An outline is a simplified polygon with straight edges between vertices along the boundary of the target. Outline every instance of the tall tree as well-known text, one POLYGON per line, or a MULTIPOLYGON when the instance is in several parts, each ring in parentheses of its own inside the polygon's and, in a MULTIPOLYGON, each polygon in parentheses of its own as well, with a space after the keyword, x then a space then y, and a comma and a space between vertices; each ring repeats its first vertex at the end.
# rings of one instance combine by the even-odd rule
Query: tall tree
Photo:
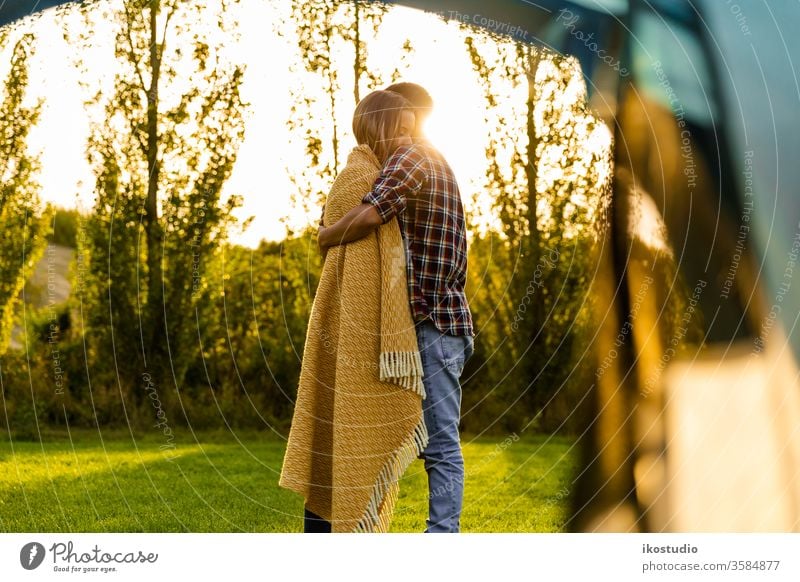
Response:
MULTIPOLYGON (((519 44, 510 49, 505 42, 473 34, 465 36, 465 44, 486 99, 487 147, 487 188, 498 219, 497 234, 480 237, 479 246, 490 246, 494 261, 485 265, 472 289, 481 285, 497 287, 490 306, 478 306, 480 324, 496 328, 498 338, 509 346, 501 352, 485 356, 502 360, 503 366, 488 366, 502 374, 491 378, 489 384, 503 391, 503 399, 522 403, 530 421, 564 395, 566 382, 580 383, 587 376, 575 373, 574 339, 585 332, 587 305, 585 291, 591 271, 591 232, 608 189, 610 170, 609 146, 598 148, 604 129, 587 109, 583 81, 575 60, 519 44), (497 265, 504 265, 499 273, 492 272, 497 265), (513 97, 506 96, 510 85, 513 97)), ((522 415, 511 423, 517 428, 527 423, 522 415)), ((563 409, 550 417, 564 419, 563 409)))
MULTIPOLYGON (((364 94, 381 86, 384 79, 377 67, 369 66, 368 42, 375 38, 387 8, 379 2, 343 0, 293 0, 290 27, 280 27, 277 31, 298 46, 297 64, 289 66, 293 76, 290 88, 290 114, 287 124, 306 162, 289 168, 289 179, 293 186, 290 203, 316 222, 327 190, 346 159, 343 155, 343 142, 350 132, 353 108, 364 94), (351 92, 353 102, 343 96, 351 92), (328 119, 329 123, 321 124, 319 119, 328 119)), ((289 219, 284 217, 288 229, 289 219)))
MULTIPOLYGON (((214 9, 205 5, 162 0, 125 0, 114 13, 116 69, 111 93, 99 89, 91 94, 89 106, 104 112, 92 126, 86 151, 96 176, 94 209, 85 226, 87 234, 80 249, 88 269, 85 299, 89 313, 91 354, 100 368, 111 369, 123 394, 142 404, 155 387, 165 408, 176 400, 170 387, 181 390, 183 377, 196 349, 192 344, 212 285, 204 278, 204 270, 216 260, 241 197, 233 196, 223 202, 222 189, 232 170, 244 133, 243 104, 239 92, 245 68, 224 58, 223 43, 231 37, 231 2, 222 0, 214 9)), ((99 4, 82 5, 89 22, 99 4)), ((92 42, 84 33, 82 43, 92 42)))
MULTIPOLYGON (((41 107, 41 100, 28 107, 24 103, 28 89, 28 59, 32 53, 34 40, 32 34, 25 34, 14 44, 11 54, 11 65, 0 96, 0 179, 0 230, 3 234, 0 244, 0 354, 4 353, 8 346, 17 298, 36 261, 40 257, 44 246, 48 220, 41 206, 39 198, 40 187, 36 180, 40 161, 28 152, 28 137, 31 129, 37 122, 41 107)), ((0 38, 0 46, 4 45, 7 38, 4 32, 0 38)))
POLYGON ((528 361, 526 373, 532 382, 528 400, 535 410, 544 412, 543 427, 552 430, 559 427, 578 399, 585 395, 591 377, 592 363, 586 352, 589 337, 593 336, 592 298, 588 291, 598 257, 596 253, 598 238, 605 224, 604 210, 609 203, 612 168, 610 130, 588 109, 585 83, 580 66, 575 58, 550 55, 538 62, 536 78, 539 91, 533 113, 536 124, 536 189, 538 193, 537 207, 542 211, 536 218, 539 253, 535 271, 530 281, 535 281, 533 302, 540 315, 541 335, 536 342, 535 361, 528 361))
MULTIPOLYGON (((472 285, 472 290, 484 287, 492 292, 478 297, 490 301, 488 305, 474 304, 475 318, 481 332, 485 330, 503 346, 500 350, 492 350, 485 344, 476 360, 485 359, 494 364, 487 367, 481 382, 492 389, 492 398, 505 402, 517 402, 525 390, 528 360, 532 358, 531 339, 541 327, 541 322, 531 320, 530 306, 522 306, 528 319, 525 326, 519 329, 513 325, 526 290, 527 283, 535 269, 538 249, 532 242, 528 210, 535 212, 536 191, 535 187, 536 159, 525 155, 535 152, 535 132, 531 132, 529 117, 533 103, 528 63, 522 58, 531 49, 515 46, 491 35, 478 34, 466 26, 464 42, 485 101, 484 119, 487 130, 485 146, 487 163, 484 190, 491 200, 491 210, 495 218, 489 233, 480 236, 473 247, 471 269, 479 265, 479 281, 472 285), (476 247, 491 254, 491 260, 484 261, 475 251, 476 247), (499 93, 501 88, 512 91, 513 95, 499 93)), ((501 422, 512 424, 506 430, 518 430, 524 420, 524 415, 510 415, 504 407, 493 411, 501 422)))

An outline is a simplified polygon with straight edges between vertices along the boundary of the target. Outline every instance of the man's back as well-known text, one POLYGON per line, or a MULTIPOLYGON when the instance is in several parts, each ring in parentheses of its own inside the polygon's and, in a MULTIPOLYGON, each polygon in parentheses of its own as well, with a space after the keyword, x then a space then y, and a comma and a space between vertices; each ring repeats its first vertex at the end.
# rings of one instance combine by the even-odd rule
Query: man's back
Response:
POLYGON ((463 206, 455 177, 448 163, 438 150, 424 139, 414 144, 398 148, 386 163, 380 177, 363 201, 375 206, 384 223, 396 215, 409 248, 408 276, 411 307, 415 321, 429 316, 440 331, 453 335, 474 335, 472 319, 465 292, 467 265, 466 229, 463 206))

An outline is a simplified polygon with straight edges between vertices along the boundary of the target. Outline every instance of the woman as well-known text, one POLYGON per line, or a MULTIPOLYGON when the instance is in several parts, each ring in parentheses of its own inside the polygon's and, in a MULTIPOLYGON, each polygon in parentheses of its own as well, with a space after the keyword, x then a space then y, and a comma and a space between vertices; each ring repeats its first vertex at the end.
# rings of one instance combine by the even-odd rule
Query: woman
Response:
MULTIPOLYGON (((422 413, 422 366, 408 298, 405 246, 395 217, 373 233, 353 243, 331 247, 327 252, 310 316, 299 381, 298 393, 279 485, 302 494, 305 501, 305 531, 360 532, 387 532, 399 489, 398 480, 411 462, 424 450, 429 440, 422 413)), ((409 102, 397 93, 376 90, 357 104, 352 127, 358 144, 350 153, 346 165, 335 180, 325 204, 323 223, 329 226, 361 202, 379 176, 381 168, 398 146, 410 144, 415 118, 409 102)))

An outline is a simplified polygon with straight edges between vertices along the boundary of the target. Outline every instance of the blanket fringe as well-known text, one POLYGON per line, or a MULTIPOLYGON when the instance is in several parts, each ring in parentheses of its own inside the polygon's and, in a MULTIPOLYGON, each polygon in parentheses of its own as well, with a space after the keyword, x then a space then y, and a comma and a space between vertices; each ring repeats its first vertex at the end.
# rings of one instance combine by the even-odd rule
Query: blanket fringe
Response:
POLYGON ((423 374, 423 367, 421 357, 418 351, 408 352, 382 352, 379 357, 380 363, 380 380, 393 383, 403 387, 409 389, 418 394, 424 399, 425 397, 425 392, 422 380, 423 374))
POLYGON ((408 467, 422 452, 427 446, 429 437, 423 416, 412 433, 402 443, 383 467, 374 486, 371 498, 365 511, 365 515, 361 518, 353 531, 360 533, 387 533, 399 491, 399 479, 408 467), (379 511, 383 504, 385 511, 379 511))

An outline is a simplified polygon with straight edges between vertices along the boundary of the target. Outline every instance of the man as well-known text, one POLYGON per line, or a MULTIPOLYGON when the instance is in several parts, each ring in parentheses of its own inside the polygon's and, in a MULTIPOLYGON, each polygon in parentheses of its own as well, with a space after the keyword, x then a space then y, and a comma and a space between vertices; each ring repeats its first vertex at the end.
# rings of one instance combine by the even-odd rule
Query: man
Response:
POLYGON ((473 323, 465 292, 467 265, 467 251, 464 212, 456 179, 448 163, 423 135, 422 127, 433 106, 432 99, 425 89, 413 83, 397 83, 386 88, 405 96, 414 107, 416 119, 413 145, 398 148, 387 162, 380 176, 362 202, 333 225, 319 229, 319 245, 324 254, 329 246, 357 241, 396 215, 408 250, 408 274, 409 294, 423 367, 426 398, 422 406, 430 442, 422 454, 429 481, 429 515, 425 532, 459 532, 463 499, 464 467, 458 428, 462 394, 460 379, 465 363, 474 352, 473 323))

